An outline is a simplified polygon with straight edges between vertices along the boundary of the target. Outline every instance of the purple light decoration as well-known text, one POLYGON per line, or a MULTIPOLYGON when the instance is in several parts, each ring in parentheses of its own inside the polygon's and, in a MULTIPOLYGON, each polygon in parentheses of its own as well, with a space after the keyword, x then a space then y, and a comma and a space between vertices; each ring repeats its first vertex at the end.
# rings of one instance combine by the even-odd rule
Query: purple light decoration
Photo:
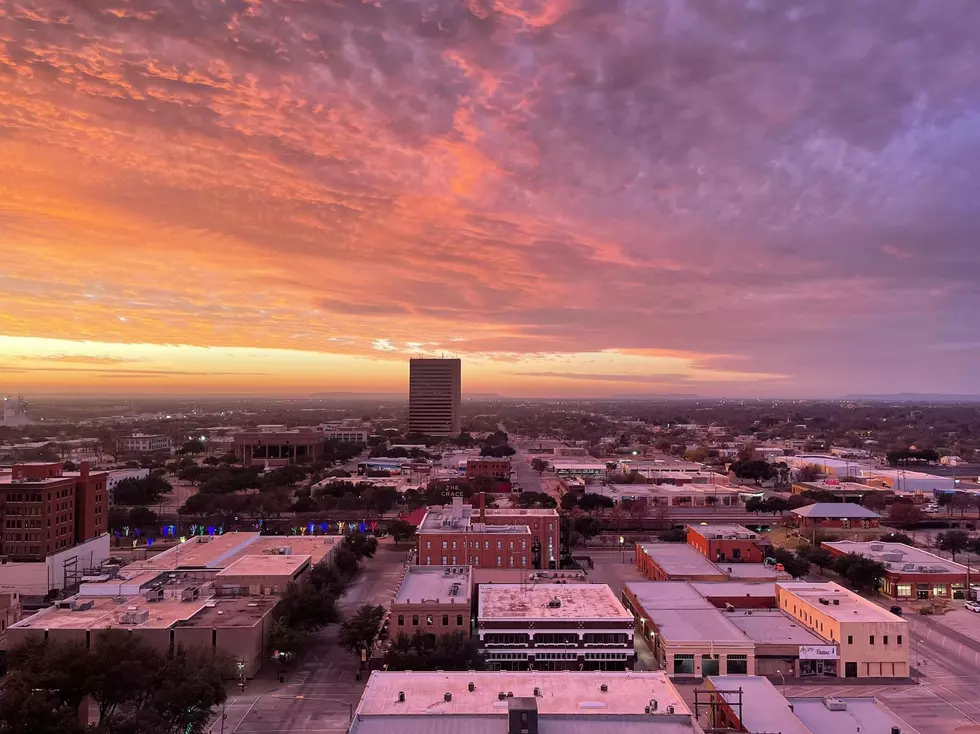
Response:
POLYGON ((315 525, 311 521, 308 525, 307 531, 312 534, 314 531, 315 525))
POLYGON ((360 532, 363 533, 365 532, 365 526, 364 522, 361 522, 360 525, 360 532))
POLYGON ((151 547, 153 545, 154 541, 154 539, 152 538, 147 538, 146 543, 147 541, 147 547, 151 547))
POLYGON ((326 533, 327 529, 327 523, 321 523, 320 526, 320 531, 324 533, 326 533))

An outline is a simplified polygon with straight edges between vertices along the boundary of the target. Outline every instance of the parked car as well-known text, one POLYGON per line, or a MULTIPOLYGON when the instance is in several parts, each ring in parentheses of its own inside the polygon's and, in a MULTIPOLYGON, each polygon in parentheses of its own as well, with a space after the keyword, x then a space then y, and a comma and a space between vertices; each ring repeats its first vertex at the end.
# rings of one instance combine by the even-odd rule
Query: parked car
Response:
POLYGON ((965 605, 967 610, 975 612, 980 613, 980 602, 967 601, 965 605))
POLYGON ((903 611, 902 607, 898 606, 891 606, 890 608, 890 612, 898 616, 902 616, 903 615, 903 611))

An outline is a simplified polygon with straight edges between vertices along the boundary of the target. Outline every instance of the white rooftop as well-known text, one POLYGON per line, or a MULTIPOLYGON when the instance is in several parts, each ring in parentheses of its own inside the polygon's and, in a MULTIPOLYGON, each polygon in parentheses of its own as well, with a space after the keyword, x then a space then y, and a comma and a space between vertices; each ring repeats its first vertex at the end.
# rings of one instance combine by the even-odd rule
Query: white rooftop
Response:
POLYGON ((419 604, 425 602, 435 602, 441 604, 456 604, 469 605, 471 596, 471 570, 469 566, 431 566, 413 565, 408 568, 394 600, 393 604, 419 604))
POLYGON ((706 525, 689 525, 688 528, 708 539, 745 539, 754 540, 761 539, 759 534, 742 525, 734 524, 710 524, 706 525))
MULTIPOLYGON (((737 691, 741 690, 741 721, 745 730, 752 732, 770 732, 782 734, 813 734, 790 708, 787 700, 767 678, 758 676, 711 676, 706 679, 707 687, 715 689, 720 697, 731 705, 739 702, 739 695, 737 691)), ((735 714, 739 713, 736 707, 735 714)), ((869 733, 877 730, 868 730, 869 733)))
POLYGON ((881 517, 879 514, 860 505, 848 502, 832 502, 828 503, 817 503, 790 510, 795 514, 802 517, 826 518, 839 519, 876 519, 881 517))
POLYGON ((903 734, 919 734, 911 726, 875 698, 869 697, 837 699, 843 701, 844 709, 840 711, 834 711, 827 707, 824 698, 806 697, 791 697, 787 700, 793 704, 796 716, 806 725, 812 734, 869 734, 875 732, 891 733, 893 726, 897 726, 903 734))
POLYGON ((356 710, 356 716, 506 714, 508 702, 499 700, 498 693, 512 693, 514 697, 534 697, 534 689, 538 688, 537 707, 540 715, 569 714, 600 714, 645 715, 644 709, 651 699, 657 700, 659 711, 672 704, 677 714, 690 714, 690 709, 664 672, 547 671, 441 672, 413 672, 373 671, 356 710), (405 702, 399 702, 399 693, 405 693, 405 702), (467 690, 470 682, 474 683, 474 692, 467 690), (451 694, 451 701, 445 700, 447 693, 451 694))
POLYGON ((738 610, 724 613, 726 618, 754 642, 758 644, 783 645, 806 645, 821 646, 827 642, 811 632, 788 615, 778 610, 738 610))
POLYGON ((574 619, 579 620, 633 620, 632 615, 626 610, 607 584, 550 584, 539 586, 516 584, 484 584, 479 587, 479 617, 480 621, 493 620, 574 619))
POLYGON ((811 605, 824 614, 840 622, 880 622, 908 626, 906 621, 892 614, 886 609, 832 582, 821 583, 801 581, 794 582, 776 582, 778 600, 783 591, 811 605), (829 603, 822 603, 821 598, 829 603))
POLYGON ((838 542, 825 542, 821 544, 843 554, 853 553, 870 558, 883 563, 887 570, 898 572, 965 574, 967 570, 965 566, 943 558, 922 549, 900 543, 876 541, 866 542, 840 541, 838 542))
POLYGON ((671 644, 682 643, 705 643, 744 644, 749 650, 753 650, 753 644, 745 634, 727 619, 726 615, 708 602, 709 606, 704 608, 693 607, 672 609, 665 608, 646 610, 662 638, 671 644))
POLYGON ((686 543, 648 543, 640 545, 640 551, 648 556, 666 573, 671 576, 681 577, 688 576, 723 575, 720 569, 697 550, 686 543))

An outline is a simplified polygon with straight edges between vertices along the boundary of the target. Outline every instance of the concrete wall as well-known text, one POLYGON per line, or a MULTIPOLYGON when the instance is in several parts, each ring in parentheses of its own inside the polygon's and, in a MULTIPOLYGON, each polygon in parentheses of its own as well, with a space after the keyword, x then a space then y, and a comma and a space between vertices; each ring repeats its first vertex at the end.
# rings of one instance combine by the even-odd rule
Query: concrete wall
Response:
POLYGON ((78 557, 78 569, 97 566, 110 555, 108 533, 86 542, 58 552, 48 557, 46 561, 0 564, 0 591, 17 591, 23 596, 44 596, 50 589, 64 589, 64 562, 74 556, 78 557))

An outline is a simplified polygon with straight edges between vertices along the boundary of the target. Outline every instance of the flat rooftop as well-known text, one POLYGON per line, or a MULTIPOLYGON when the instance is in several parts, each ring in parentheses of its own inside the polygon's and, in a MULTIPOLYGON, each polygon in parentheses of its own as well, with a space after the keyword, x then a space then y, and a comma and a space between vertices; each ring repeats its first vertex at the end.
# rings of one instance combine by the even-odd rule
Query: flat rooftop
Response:
POLYGON ((633 621, 632 615, 626 610, 608 585, 583 583, 537 586, 524 586, 520 584, 484 584, 479 587, 479 620, 532 620, 536 619, 621 620, 633 621), (549 606, 549 601, 560 600, 560 606, 549 606))
POLYGON ((56 629, 77 630, 96 630, 112 628, 133 629, 137 628, 144 629, 153 628, 166 629, 200 611, 209 600, 209 595, 203 595, 193 602, 185 602, 177 598, 166 598, 162 601, 150 602, 144 597, 74 597, 67 599, 67 603, 74 601, 86 608, 71 609, 52 606, 38 612, 11 626, 20 629, 52 630, 56 629), (138 624, 124 623, 124 618, 131 612, 139 613, 144 611, 148 613, 147 621, 138 624))
POLYGON ((398 590, 393 603, 397 605, 430 602, 442 604, 456 604, 469 605, 471 600, 472 579, 471 568, 467 566, 428 566, 414 565, 409 567, 398 590))
POLYGON ((803 582, 776 582, 777 593, 786 592, 800 600, 810 604, 828 616, 838 621, 885 622, 908 626, 906 621, 892 614, 884 608, 832 582, 821 583, 803 582), (830 604, 821 604, 820 599, 830 600, 830 604))
MULTIPOLYGON (((741 721, 745 730, 752 732, 777 732, 781 734, 814 734, 790 708, 788 701, 767 678, 758 676, 711 676, 706 679, 706 687, 715 689, 720 697, 730 704, 736 704, 740 700, 737 691, 741 690, 741 721)), ((880 731, 877 729, 868 729, 868 733, 880 731)), ((832 734, 843 734, 843 732, 835 732, 832 734)), ((736 716, 740 712, 735 708, 736 716)))
POLYGON ((646 610, 661 636, 669 643, 721 643, 729 645, 743 643, 748 649, 753 650, 753 643, 744 633, 727 619, 727 615, 706 601, 709 607, 697 608, 693 606, 686 608, 671 608, 663 607, 651 610, 646 610))
POLYGON ((312 565, 326 556, 343 540, 340 536, 263 536, 255 532, 232 532, 220 535, 195 536, 182 543, 159 554, 125 566, 124 572, 139 572, 145 570, 170 570, 196 568, 220 569, 225 568, 245 556, 262 555, 273 555, 277 550, 289 548, 289 555, 309 556, 312 565))
POLYGON ((495 508, 486 510, 487 517, 549 517, 558 518, 558 511, 553 508, 532 508, 528 509, 516 508, 495 508))
POLYGON ((762 538, 758 533, 738 524, 710 524, 706 525, 687 525, 688 529, 693 531, 707 539, 734 539, 757 540, 762 538))
POLYGON ((776 594, 776 582, 755 582, 742 580, 739 581, 699 582, 695 581, 690 582, 690 586, 703 596, 710 599, 715 598, 719 599, 737 597, 743 597, 756 599, 775 600, 776 594))
POLYGON ((232 576, 278 576, 291 579, 309 565, 312 556, 306 555, 245 555, 238 558, 216 574, 216 579, 220 580, 232 576))
POLYGON ((827 645, 826 641, 814 634, 798 623, 791 617, 778 610, 736 610, 732 612, 724 612, 726 618, 756 644, 783 645, 807 645, 820 646, 827 645))
POLYGON ((177 626, 186 627, 222 628, 235 627, 252 627, 273 610, 280 599, 268 597, 211 598, 192 615, 177 622, 177 626))
POLYGON ((870 697, 850 698, 842 698, 846 708, 841 711, 833 711, 827 708, 823 698, 803 697, 789 697, 788 701, 793 704, 795 714, 808 728, 812 734, 850 734, 880 732, 886 733, 892 731, 892 726, 897 726, 903 734, 919 734, 911 726, 875 698, 870 697))
POLYGON ((664 497, 698 495, 727 495, 752 494, 751 488, 737 488, 716 484, 687 483, 682 485, 664 484, 636 485, 624 484, 613 484, 607 485, 620 493, 627 494, 632 490, 635 495, 640 488, 646 494, 664 497))
POLYGON ((687 576, 722 575, 722 571, 697 550, 686 543, 648 543, 640 545, 640 551, 646 554, 668 575, 680 578, 687 576))
POLYGON ((876 519, 882 517, 879 514, 860 505, 848 502, 827 502, 808 505, 791 510, 792 513, 802 517, 838 519, 876 519))
POLYGON ((943 558, 922 549, 900 543, 876 541, 870 542, 838 541, 821 543, 826 547, 845 554, 854 553, 883 563, 886 569, 894 572, 966 574, 967 570, 965 566, 943 558))
POLYGON ((624 583, 624 589, 630 592, 645 611, 650 612, 657 609, 680 610, 715 609, 715 606, 690 583, 681 581, 651 582, 631 582, 624 583))
POLYGON ((373 671, 356 710, 356 716, 469 715, 507 715, 507 701, 498 700, 498 692, 513 693, 514 697, 534 697, 535 688, 539 689, 537 707, 540 715, 626 715, 645 716, 644 708, 655 698, 661 711, 671 704, 677 714, 690 714, 690 709, 664 672, 548 671, 440 672, 391 672, 373 671), (405 693, 405 702, 399 702, 399 692, 405 693), (469 682, 474 683, 474 692, 467 691, 469 682), (451 701, 445 701, 445 693, 451 693, 451 701), (600 690, 602 685, 607 685, 607 691, 600 690))
POLYGON ((781 574, 776 570, 774 566, 769 566, 759 563, 735 563, 719 562, 715 565, 732 580, 765 581, 776 581, 781 575, 785 578, 789 579, 789 574, 785 573, 781 574))

